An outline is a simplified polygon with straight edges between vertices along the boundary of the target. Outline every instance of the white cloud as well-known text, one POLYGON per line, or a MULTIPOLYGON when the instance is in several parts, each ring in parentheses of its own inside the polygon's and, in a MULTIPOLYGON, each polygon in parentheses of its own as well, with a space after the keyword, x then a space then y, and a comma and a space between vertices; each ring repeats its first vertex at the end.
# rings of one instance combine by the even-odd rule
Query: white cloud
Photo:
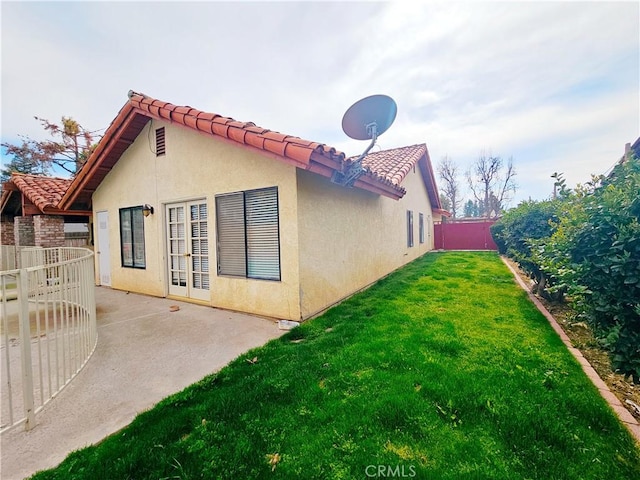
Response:
POLYGON ((22 133, 37 137, 42 134, 33 114, 54 120, 69 114, 90 128, 106 127, 126 100, 127 90, 134 89, 174 104, 186 104, 331 145, 354 155, 363 151, 367 143, 350 140, 340 130, 342 113, 357 99, 376 93, 391 95, 399 105, 396 123, 379 140, 379 149, 426 142, 435 163, 446 153, 465 168, 483 147, 505 157, 514 156, 519 173, 521 198, 548 196, 550 173, 564 170, 569 184, 588 180, 590 174, 604 171, 639 134, 639 7, 637 3, 573 2, 416 2, 365 3, 361 2, 204 2, 2 3, 2 141, 8 141, 22 133))

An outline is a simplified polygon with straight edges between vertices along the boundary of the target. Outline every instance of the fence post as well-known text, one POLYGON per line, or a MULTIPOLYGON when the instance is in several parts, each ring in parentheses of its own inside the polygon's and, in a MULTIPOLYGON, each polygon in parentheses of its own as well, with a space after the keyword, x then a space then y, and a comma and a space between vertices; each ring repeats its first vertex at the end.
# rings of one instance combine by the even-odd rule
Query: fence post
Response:
POLYGON ((19 331, 21 351, 22 377, 24 408, 26 420, 25 423, 25 430, 29 430, 35 426, 35 417, 32 364, 30 330, 29 307, 29 284, 28 271, 25 269, 21 269, 18 274, 17 285, 19 324, 19 331))

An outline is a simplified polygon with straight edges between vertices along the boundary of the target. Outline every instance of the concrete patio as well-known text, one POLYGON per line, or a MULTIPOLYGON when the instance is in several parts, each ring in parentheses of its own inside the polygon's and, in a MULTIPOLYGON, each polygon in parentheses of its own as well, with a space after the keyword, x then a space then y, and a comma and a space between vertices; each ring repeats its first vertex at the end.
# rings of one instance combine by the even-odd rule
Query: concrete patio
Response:
POLYGON ((72 451, 97 442, 131 422, 138 413, 148 409, 165 397, 180 390, 219 369, 241 354, 283 334, 275 321, 183 302, 134 294, 96 287, 98 347, 86 366, 70 384, 37 415, 35 428, 26 433, 20 426, 0 437, 1 454, 0 477, 4 480, 24 479, 40 470, 55 466, 72 451), (178 306, 180 310, 172 311, 171 306, 178 306))

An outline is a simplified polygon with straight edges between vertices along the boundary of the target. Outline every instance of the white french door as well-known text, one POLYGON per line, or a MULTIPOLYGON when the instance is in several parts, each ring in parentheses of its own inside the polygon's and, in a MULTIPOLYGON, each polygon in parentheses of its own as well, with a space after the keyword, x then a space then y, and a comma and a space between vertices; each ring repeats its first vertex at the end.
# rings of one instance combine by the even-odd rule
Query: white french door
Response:
POLYGON ((208 217, 207 206, 205 199, 200 201, 184 202, 166 205, 167 247, 169 294, 201 300, 210 300, 208 217))

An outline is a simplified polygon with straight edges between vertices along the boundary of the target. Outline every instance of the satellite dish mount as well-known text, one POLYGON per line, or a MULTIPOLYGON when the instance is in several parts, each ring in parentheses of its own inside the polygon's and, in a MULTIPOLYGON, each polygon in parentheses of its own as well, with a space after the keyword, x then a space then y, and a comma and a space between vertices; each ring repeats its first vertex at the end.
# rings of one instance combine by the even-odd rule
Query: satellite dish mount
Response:
POLYGON ((342 120, 343 131, 351 138, 359 140, 371 140, 370 144, 361 155, 342 172, 335 171, 332 177, 332 182, 341 185, 352 187, 357 180, 365 171, 362 167, 362 160, 376 143, 377 138, 389 128, 395 119, 397 112, 397 105, 393 99, 385 95, 373 95, 362 99, 353 104, 345 113, 342 120))

